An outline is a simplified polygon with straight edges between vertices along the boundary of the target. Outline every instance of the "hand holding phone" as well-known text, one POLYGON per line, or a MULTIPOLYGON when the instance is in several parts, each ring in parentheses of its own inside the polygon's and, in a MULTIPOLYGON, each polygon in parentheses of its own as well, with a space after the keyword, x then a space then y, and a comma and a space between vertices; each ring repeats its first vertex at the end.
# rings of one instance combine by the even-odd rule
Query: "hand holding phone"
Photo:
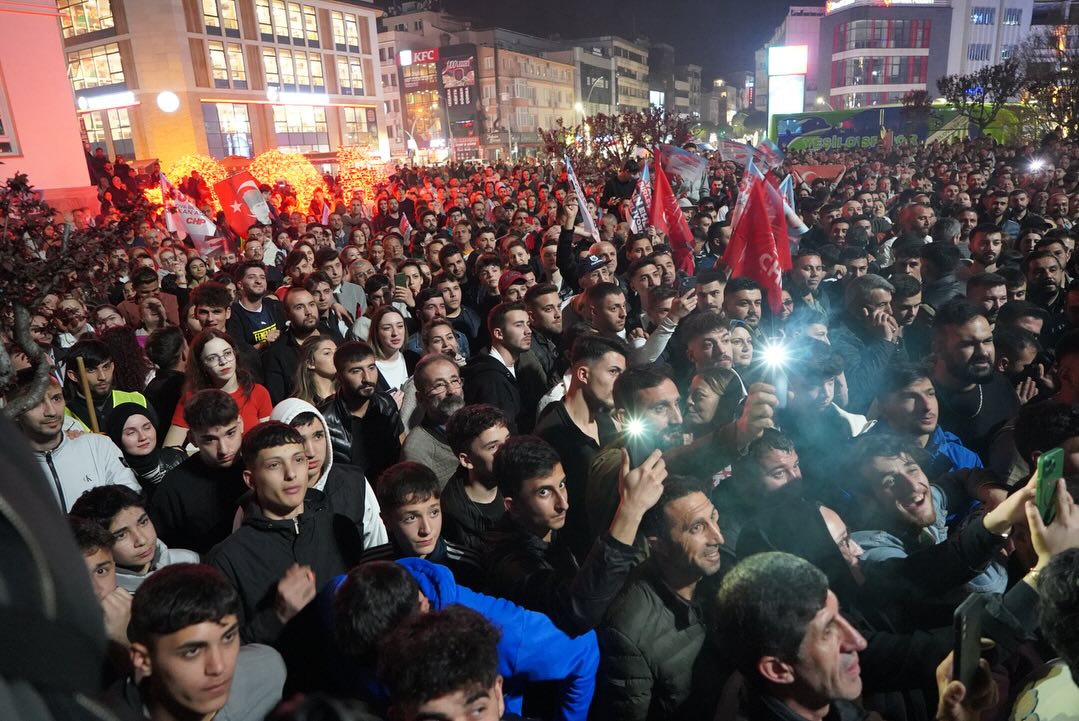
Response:
POLYGON ((953 679, 959 681, 967 688, 971 688, 975 678, 981 656, 981 638, 982 616, 985 605, 985 595, 976 593, 970 595, 954 612, 954 630, 955 630, 953 679))
POLYGON ((1057 513, 1056 489, 1058 480, 1063 476, 1064 450, 1060 447, 1051 449, 1040 455, 1037 462, 1036 475, 1037 476, 1035 498, 1037 507, 1045 525, 1051 524, 1057 513))

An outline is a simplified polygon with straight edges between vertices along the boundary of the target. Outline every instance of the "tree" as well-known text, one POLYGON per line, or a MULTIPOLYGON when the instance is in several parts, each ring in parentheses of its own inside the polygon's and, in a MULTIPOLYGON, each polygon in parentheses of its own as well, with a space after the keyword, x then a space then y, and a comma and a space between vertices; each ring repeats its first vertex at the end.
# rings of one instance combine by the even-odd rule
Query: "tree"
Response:
POLYGON ((1075 71, 1079 66, 1079 31, 1073 26, 1061 26, 1047 29, 1040 33, 1034 33, 1022 49, 1021 55, 1026 67, 1027 85, 1027 101, 1035 107, 1037 115, 1052 129, 1059 129, 1064 136, 1073 136, 1079 133, 1079 77, 1075 71))
POLYGON ((1010 58, 1001 63, 987 66, 969 74, 944 76, 937 81, 937 86, 942 96, 976 127, 981 135, 989 125, 991 125, 1005 104, 1019 97, 1025 86, 1021 65, 1017 58, 1010 58))
POLYGON ((127 267, 110 269, 109 254, 113 249, 124 248, 123 233, 149 215, 151 207, 140 194, 135 194, 135 211, 126 214, 126 220, 112 228, 90 228, 80 231, 57 220, 58 213, 43 200, 24 174, 17 174, 0 186, 0 331, 5 343, 0 345, 0 390, 8 387, 14 378, 15 370, 13 355, 24 355, 31 366, 36 366, 35 384, 31 392, 3 409, 5 415, 12 419, 41 401, 46 390, 51 368, 43 352, 30 334, 31 314, 48 294, 74 294, 89 305, 104 302, 110 286, 127 267))
POLYGON ((649 105, 645 110, 613 115, 601 114, 588 117, 579 125, 566 125, 562 117, 557 120, 554 129, 538 129, 548 153, 557 158, 568 155, 582 184, 601 184, 605 170, 618 166, 633 155, 638 147, 649 149, 659 143, 683 144, 691 139, 689 122, 681 115, 649 105))
POLYGON ((932 112, 932 99, 927 90, 913 90, 908 92, 902 97, 903 113, 909 120, 928 120, 932 112))

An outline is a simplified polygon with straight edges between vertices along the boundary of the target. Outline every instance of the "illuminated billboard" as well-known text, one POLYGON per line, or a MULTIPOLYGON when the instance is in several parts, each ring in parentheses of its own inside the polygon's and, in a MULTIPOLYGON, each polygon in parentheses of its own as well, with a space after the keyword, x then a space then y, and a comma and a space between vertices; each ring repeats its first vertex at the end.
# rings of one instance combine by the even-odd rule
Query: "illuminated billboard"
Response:
POLYGON ((808 72, 808 45, 794 45, 792 46, 773 46, 768 48, 768 58, 767 71, 769 76, 804 75, 808 72))

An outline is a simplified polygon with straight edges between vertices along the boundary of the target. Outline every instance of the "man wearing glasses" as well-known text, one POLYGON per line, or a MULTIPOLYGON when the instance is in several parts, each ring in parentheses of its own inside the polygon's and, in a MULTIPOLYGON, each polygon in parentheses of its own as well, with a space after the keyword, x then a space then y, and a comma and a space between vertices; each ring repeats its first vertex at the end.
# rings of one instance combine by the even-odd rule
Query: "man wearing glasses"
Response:
POLYGON ((441 484, 445 485, 457 470, 459 461, 446 439, 445 425, 452 414, 464 407, 463 386, 458 367, 451 356, 432 353, 421 359, 415 369, 413 379, 415 386, 417 402, 424 415, 422 423, 410 431, 402 447, 402 459, 422 463, 434 471, 441 484))

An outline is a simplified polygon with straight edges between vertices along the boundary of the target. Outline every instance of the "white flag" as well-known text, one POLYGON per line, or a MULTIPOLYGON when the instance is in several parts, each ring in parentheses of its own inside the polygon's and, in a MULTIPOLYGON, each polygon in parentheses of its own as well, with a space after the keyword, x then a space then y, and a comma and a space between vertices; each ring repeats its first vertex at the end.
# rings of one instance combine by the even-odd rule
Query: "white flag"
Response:
POLYGON ((566 165, 567 174, 579 203, 579 208, 583 217, 585 228, 597 243, 600 241, 600 236, 594 220, 588 212, 586 198, 575 174, 568 156, 564 156, 564 160, 566 165))
POLYGON ((187 196, 172 186, 165 175, 161 172, 160 179, 163 203, 166 209, 166 222, 168 230, 174 233, 181 231, 191 238, 199 240, 216 235, 216 226, 210 219, 205 216, 187 196))

